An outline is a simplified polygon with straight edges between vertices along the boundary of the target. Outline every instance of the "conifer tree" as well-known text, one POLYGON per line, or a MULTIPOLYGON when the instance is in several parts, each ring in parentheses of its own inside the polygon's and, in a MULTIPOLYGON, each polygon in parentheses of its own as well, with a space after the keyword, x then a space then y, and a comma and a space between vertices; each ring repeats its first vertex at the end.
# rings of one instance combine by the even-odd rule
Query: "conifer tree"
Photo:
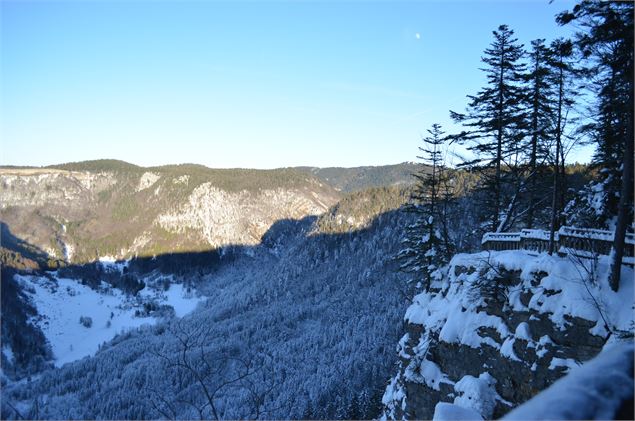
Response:
POLYGON ((526 224, 527 228, 533 228, 535 221, 535 214, 540 193, 539 171, 547 159, 549 145, 551 140, 552 116, 553 112, 552 101, 553 90, 549 78, 550 73, 549 62, 549 50, 544 43, 544 39, 537 39, 531 42, 532 49, 529 55, 529 68, 526 76, 527 92, 526 99, 529 119, 528 124, 529 143, 527 150, 529 160, 526 181, 528 198, 526 224))
POLYGON ((524 54, 523 46, 514 38, 514 32, 506 25, 502 25, 493 32, 494 40, 482 59, 486 66, 483 70, 487 76, 487 85, 475 95, 467 96, 470 100, 465 114, 449 111, 455 122, 461 123, 467 130, 449 137, 454 141, 467 145, 467 149, 475 154, 475 159, 464 162, 463 166, 473 166, 482 172, 482 187, 488 192, 483 196, 487 199, 483 205, 487 213, 491 215, 491 230, 499 231, 504 228, 501 224, 501 212, 503 208, 503 191, 505 179, 517 168, 519 152, 526 125, 523 103, 522 75, 525 69, 521 61, 524 54))
POLYGON ((611 2, 584 0, 575 6, 571 12, 565 11, 558 16, 557 21, 563 25, 575 21, 582 30, 577 35, 576 44, 587 60, 587 73, 596 90, 598 99, 595 110, 595 120, 587 128, 598 144, 594 162, 601 169, 600 174, 602 179, 600 184, 603 188, 603 205, 602 221, 611 229, 613 215, 617 216, 611 266, 610 283, 614 290, 618 289, 627 228, 633 226, 633 169, 634 139, 633 130, 634 118, 633 73, 634 48, 633 29, 634 2, 611 2))
POLYGON ((552 70, 548 75, 554 88, 554 118, 553 133, 555 148, 553 159, 553 184, 550 228, 549 247, 549 254, 553 254, 555 246, 555 233, 561 223, 559 216, 564 209, 565 181, 565 155, 563 143, 564 131, 567 111, 573 103, 569 95, 569 76, 572 71, 570 60, 573 52, 573 47, 570 41, 559 39, 552 42, 550 49, 549 60, 552 70))
POLYGON ((444 134, 439 124, 435 124, 428 130, 429 136, 422 139, 424 145, 418 149, 423 153, 419 158, 425 165, 420 172, 414 175, 417 181, 414 191, 411 196, 411 202, 406 210, 415 213, 415 221, 406 228, 406 234, 403 242, 404 247, 397 256, 401 270, 413 274, 417 284, 416 289, 423 287, 427 292, 438 269, 449 260, 451 252, 447 237, 442 234, 443 218, 441 199, 445 177, 445 170, 443 166, 443 154, 444 134))

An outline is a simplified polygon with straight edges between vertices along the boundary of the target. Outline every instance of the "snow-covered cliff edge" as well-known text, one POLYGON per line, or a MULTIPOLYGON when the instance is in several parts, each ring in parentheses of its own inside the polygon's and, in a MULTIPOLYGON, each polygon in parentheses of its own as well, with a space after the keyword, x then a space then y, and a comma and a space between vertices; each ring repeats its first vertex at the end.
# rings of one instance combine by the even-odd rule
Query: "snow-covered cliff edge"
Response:
POLYGON ((400 359, 397 374, 392 378, 383 398, 385 408, 383 417, 387 419, 432 419, 438 402, 450 403, 488 419, 500 417, 518 405, 530 399, 573 368, 597 355, 607 342, 627 338, 632 341, 633 327, 633 270, 623 266, 622 283, 617 293, 610 289, 607 280, 608 264, 606 256, 590 259, 528 254, 524 250, 457 255, 452 259, 445 276, 432 285, 431 291, 416 295, 405 316, 406 332, 397 346, 400 359))

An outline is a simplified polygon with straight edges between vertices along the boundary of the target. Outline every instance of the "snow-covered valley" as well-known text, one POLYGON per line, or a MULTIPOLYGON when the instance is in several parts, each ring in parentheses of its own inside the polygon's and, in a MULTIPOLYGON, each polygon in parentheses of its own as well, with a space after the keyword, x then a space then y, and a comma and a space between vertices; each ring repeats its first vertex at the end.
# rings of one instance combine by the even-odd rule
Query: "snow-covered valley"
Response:
POLYGON ((94 355, 102 344, 110 340, 116 335, 145 324, 154 324, 160 318, 169 316, 165 312, 157 315, 149 314, 144 310, 144 304, 151 303, 156 306, 170 306, 178 317, 183 317, 194 309, 201 299, 191 292, 187 293, 182 284, 171 284, 168 290, 146 288, 136 296, 130 296, 104 283, 98 290, 94 290, 75 279, 58 278, 54 273, 48 276, 26 275, 17 275, 17 279, 28 294, 39 314, 33 321, 42 331, 51 345, 56 366, 94 355))

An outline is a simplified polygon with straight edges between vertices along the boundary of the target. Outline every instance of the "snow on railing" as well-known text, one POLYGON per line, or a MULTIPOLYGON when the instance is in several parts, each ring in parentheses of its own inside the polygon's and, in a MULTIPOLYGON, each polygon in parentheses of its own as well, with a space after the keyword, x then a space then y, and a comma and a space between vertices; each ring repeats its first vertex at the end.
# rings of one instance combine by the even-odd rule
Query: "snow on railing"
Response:
POLYGON ((482 244, 492 241, 501 242, 516 242, 520 241, 520 233, 516 232, 517 233, 497 233, 489 232, 485 233, 482 239, 482 244))
MULTIPOLYGON (((591 253, 609 255, 613 244, 614 232, 605 230, 564 226, 554 233, 555 248, 561 253, 579 255, 591 253)), ((482 239, 482 248, 488 250, 516 250, 521 249, 538 252, 544 252, 548 250, 550 232, 546 230, 524 229, 520 232, 504 233, 485 233, 482 239)), ((623 262, 627 264, 633 264, 634 259, 633 246, 635 242, 635 235, 627 232, 625 240, 626 244, 623 262)))
MULTIPOLYGON (((520 234, 521 238, 528 239, 534 239, 538 240, 549 241, 550 232, 545 230, 531 229, 523 229, 520 234)), ((559 234, 558 232, 554 232, 554 238, 557 239, 559 234)))
MULTIPOLYGON (((568 226, 564 226, 558 231, 564 235, 571 237, 584 238, 594 240, 598 240, 610 242, 613 242, 614 236, 614 231, 596 229, 572 227, 568 226)), ((632 245, 635 244, 635 238, 634 234, 630 233, 626 233, 625 242, 632 245)))

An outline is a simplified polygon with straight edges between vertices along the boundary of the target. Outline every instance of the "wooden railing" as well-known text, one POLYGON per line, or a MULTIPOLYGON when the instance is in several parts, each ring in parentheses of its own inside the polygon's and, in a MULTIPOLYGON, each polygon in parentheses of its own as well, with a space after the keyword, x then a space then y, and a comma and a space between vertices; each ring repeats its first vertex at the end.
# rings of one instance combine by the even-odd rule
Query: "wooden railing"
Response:
MULTIPOLYGON (((612 249, 614 235, 612 231, 564 226, 554 233, 555 249, 562 255, 570 254, 582 257, 591 257, 596 254, 608 255, 612 249)), ((520 232, 506 233, 486 233, 482 239, 482 249, 487 250, 525 250, 539 253, 548 251, 549 241, 549 231, 524 229, 520 232)), ((623 263, 633 266, 635 262, 634 253, 635 236, 627 232, 626 236, 623 263)))

